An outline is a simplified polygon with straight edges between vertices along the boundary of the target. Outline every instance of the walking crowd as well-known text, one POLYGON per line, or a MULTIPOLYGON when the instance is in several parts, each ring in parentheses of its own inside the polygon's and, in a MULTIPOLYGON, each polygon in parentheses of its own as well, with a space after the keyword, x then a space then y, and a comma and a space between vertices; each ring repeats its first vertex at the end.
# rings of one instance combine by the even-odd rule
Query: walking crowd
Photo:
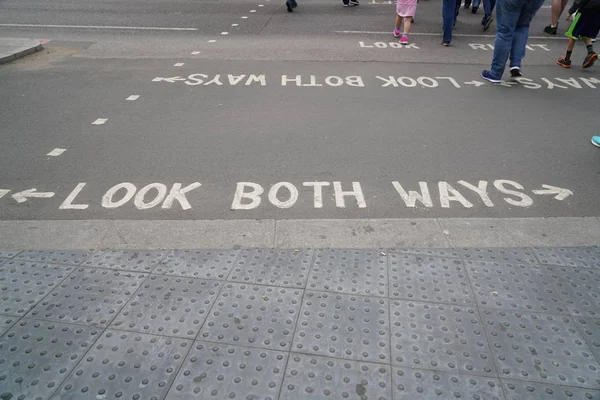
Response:
MULTIPOLYGON (((481 22, 484 32, 489 29, 493 21, 493 12, 496 8, 497 30, 491 67, 480 74, 482 78, 493 83, 500 83, 504 74, 507 62, 509 62, 509 71, 512 78, 522 77, 521 64, 526 51, 531 21, 543 4, 544 0, 464 0, 464 7, 476 14, 483 1, 484 15, 481 22)), ((591 67, 599 57, 593 48, 593 43, 600 30, 600 0, 575 0, 567 12, 566 21, 570 21, 570 25, 565 35, 568 39, 566 53, 555 62, 563 68, 570 68, 572 64, 571 56, 577 42, 581 41, 586 45, 587 53, 582 64, 583 69, 591 67)), ((416 13, 418 0, 397 0, 395 26, 393 36, 400 39, 400 44, 408 44, 410 31, 416 13)), ((455 27, 462 0, 442 0, 442 46, 451 46, 453 28, 455 27)), ((551 0, 551 24, 545 27, 544 32, 551 35, 556 35, 559 20, 569 0, 551 0)), ((296 0, 286 0, 287 12, 292 12, 297 6, 296 0)), ((343 0, 344 7, 359 6, 359 0, 343 0)), ((593 136, 591 143, 600 148, 600 136, 593 136)))

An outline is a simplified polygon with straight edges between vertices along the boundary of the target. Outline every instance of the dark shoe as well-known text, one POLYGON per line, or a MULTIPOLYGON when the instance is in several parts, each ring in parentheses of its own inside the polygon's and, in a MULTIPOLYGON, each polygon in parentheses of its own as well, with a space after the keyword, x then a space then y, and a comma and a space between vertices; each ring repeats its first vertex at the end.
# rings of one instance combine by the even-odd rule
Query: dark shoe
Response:
POLYGON ((359 5, 359 1, 357 0, 350 0, 349 2, 350 6, 357 6, 359 5))
POLYGON ((571 66, 571 60, 566 58, 566 56, 561 56, 556 62, 557 64, 564 68, 570 68, 571 66))
POLYGON ((478 12, 478 7, 472 7, 471 10, 472 13, 475 14, 478 12))
POLYGON ((583 68, 588 68, 592 66, 597 59, 598 58, 598 54, 594 52, 590 52, 585 58, 583 64, 583 68))
POLYGON ((471 4, 472 4, 472 0, 465 0, 464 3, 464 8, 466 9, 470 8, 471 4))
POLYGON ((486 80, 493 83, 500 83, 501 81, 501 79, 493 77, 490 71, 486 70, 485 70, 481 73, 481 77, 486 80))
POLYGON ((514 78, 522 77, 523 75, 520 69, 520 67, 514 66, 516 67, 511 67, 510 70, 511 77, 514 78))
POLYGON ((544 28, 544 32, 548 34, 555 35, 557 34, 557 27, 553 27, 550 25, 549 25, 544 28))
POLYGON ((450 42, 442 41, 441 44, 446 47, 450 46, 450 42))
POLYGON ((293 12, 293 7, 291 2, 289 1, 286 2, 286 7, 288 12, 293 12))
POLYGON ((487 31, 490 27, 492 22, 493 22, 493 18, 491 15, 487 15, 482 19, 483 31, 487 31))

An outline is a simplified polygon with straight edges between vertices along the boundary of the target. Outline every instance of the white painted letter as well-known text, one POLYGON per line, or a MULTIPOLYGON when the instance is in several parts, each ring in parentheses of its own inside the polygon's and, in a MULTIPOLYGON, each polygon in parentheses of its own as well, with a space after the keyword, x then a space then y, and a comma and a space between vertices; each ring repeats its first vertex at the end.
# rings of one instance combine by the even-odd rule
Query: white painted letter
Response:
POLYGON ((219 85, 223 85, 220 81, 220 74, 217 74, 213 79, 209 81, 204 84, 205 86, 207 85, 214 84, 219 85))
POLYGON ((314 75, 310 75, 310 81, 308 84, 304 84, 301 86, 312 87, 317 87, 324 86, 321 84, 317 84, 316 81, 316 76, 314 75))
POLYGON ((396 181, 391 182, 405 203, 407 207, 415 207, 416 201, 420 201, 424 206, 429 208, 433 207, 433 205, 428 188, 427 182, 419 182, 421 193, 414 191, 410 191, 406 192, 401 185, 396 181))
POLYGON ((524 193, 509 189, 506 188, 505 185, 510 185, 519 190, 523 190, 523 186, 516 182, 508 180, 496 180, 493 185, 502 193, 516 196, 520 198, 518 201, 511 198, 503 198, 507 203, 512 205, 521 207, 525 207, 532 206, 533 202, 532 198, 525 194, 524 193))
POLYGON ((266 76, 264 75, 255 75, 251 74, 248 78, 248 79, 245 85, 248 86, 252 84, 254 82, 259 82, 261 86, 266 86, 266 76))
POLYGON ((336 205, 339 208, 345 208, 345 203, 344 196, 353 196, 356 198, 357 202, 359 208, 366 208, 366 205, 363 193, 359 182, 352 182, 353 191, 342 191, 341 182, 337 181, 333 182, 334 190, 336 205))
POLYGON ((363 41, 359 41, 359 46, 362 48, 373 48, 373 46, 369 45, 365 45, 363 41))
POLYGON ((346 83, 348 86, 361 87, 365 87, 365 86, 361 77, 359 76, 349 76, 345 78, 346 83))
POLYGON ((187 199, 185 194, 190 191, 195 189, 201 186, 200 182, 195 182, 181 189, 182 183, 174 183, 172 188, 169 194, 166 198, 162 206, 163 209, 170 209, 176 199, 179 202, 183 210, 187 210, 191 208, 191 206, 187 199))
POLYGON ((446 79, 450 81, 456 88, 461 88, 461 87, 455 79, 451 77, 437 77, 435 78, 440 80, 442 79, 446 79))
POLYGON ((469 44, 470 47, 475 50, 482 50, 487 51, 488 49, 485 44, 469 44))
POLYGON ((591 88, 596 89, 596 86, 593 84, 600 84, 600 80, 596 78, 590 78, 580 77, 580 78, 584 84, 585 84, 591 88))
POLYGON ((65 200, 59 207, 59 209, 87 209, 89 205, 87 204, 72 204, 76 197, 81 191, 86 184, 87 183, 79 183, 74 189, 68 196, 65 200))
POLYGON ((567 89, 567 87, 556 84, 555 84, 548 79, 546 78, 541 78, 542 80, 548 84, 548 88, 546 88, 551 90, 555 88, 554 87, 565 89, 567 89))
POLYGON ((241 75, 237 76, 230 74, 229 73, 228 78, 229 82, 231 86, 234 86, 238 84, 246 75, 241 75))
POLYGON ((548 45, 540 44, 532 44, 531 46, 533 47, 534 46, 538 47, 546 51, 550 51, 547 46, 548 45))
POLYGON ((386 87, 391 85, 395 87, 398 87, 398 84, 393 76, 389 76, 388 78, 380 77, 381 76, 376 76, 376 78, 384 82, 385 83, 380 86, 382 87, 386 87))
POLYGON ((198 85, 202 84, 207 77, 207 75, 201 74, 193 74, 188 76, 188 80, 185 81, 185 84, 190 85, 198 85))
POLYGON ((293 206, 296 202, 298 198, 298 191, 296 187, 292 184, 288 182, 278 182, 271 187, 268 194, 269 201, 276 207, 285 209, 293 206), (280 201, 277 197, 278 192, 281 187, 285 187, 289 191, 290 195, 289 199, 285 201, 280 201))
POLYGON ((342 86, 344 83, 343 79, 341 77, 333 76, 329 76, 325 78, 325 83, 330 86, 337 87, 342 86))
POLYGON ((414 87, 417 85, 417 81, 412 78, 408 77, 399 77, 398 80, 398 84, 399 82, 402 86, 409 87, 414 87), (408 82, 407 84, 405 81, 406 79, 408 82))
POLYGON ((525 88, 530 89, 539 89, 542 87, 541 85, 534 82, 533 81, 532 79, 521 77, 517 78, 516 77, 516 81, 524 85, 525 88))
POLYGON ((438 82, 431 78, 427 77, 418 77, 417 80, 418 83, 423 86, 429 88, 434 88, 439 86, 438 82))
POLYGON ((140 210, 149 209, 154 207, 160 203, 166 196, 167 188, 164 184, 160 183, 152 183, 142 188, 136 195, 134 201, 134 205, 140 210), (152 189, 156 189, 157 193, 156 197, 148 203, 144 202, 144 198, 147 192, 152 189))
POLYGON ((259 206, 261 202, 260 196, 264 191, 261 185, 255 183, 249 182, 238 182, 236 190, 231 208, 233 210, 246 210, 253 209, 259 206), (242 199, 245 198, 252 200, 247 204, 242 204, 242 199), (244 192, 245 187, 249 187, 253 189, 251 192, 244 192))
POLYGON ((473 185, 468 182, 462 180, 457 182, 458 183, 475 192, 479 195, 483 202, 487 207, 493 207, 494 205, 490 198, 488 194, 487 189, 488 182, 486 181, 480 180, 477 187, 473 185))
POLYGON ((555 78, 556 80, 566 84, 574 88, 576 88, 581 89, 582 87, 576 79, 577 78, 555 78))
POLYGON ((295 75, 297 76, 293 79, 288 79, 287 75, 282 75, 282 79, 281 84, 283 86, 287 86, 287 82, 295 82, 296 84, 296 86, 302 86, 301 81, 301 76, 299 75, 295 75))
POLYGON ((304 182, 303 185, 305 187, 314 187, 314 208, 323 208, 322 187, 327 186, 331 185, 330 184, 329 182, 304 182))
POLYGON ((110 188, 105 194, 102 199, 102 206, 105 208, 113 209, 121 206, 128 202, 134 195, 136 191, 136 187, 132 183, 124 182, 110 188), (121 200, 114 202, 112 198, 120 189, 124 189, 127 191, 121 200))
POLYGON ((440 198, 440 203, 443 208, 450 208, 450 201, 455 201, 459 202, 466 208, 471 208, 473 205, 466 199, 455 189, 445 181, 441 181, 438 183, 440 198))

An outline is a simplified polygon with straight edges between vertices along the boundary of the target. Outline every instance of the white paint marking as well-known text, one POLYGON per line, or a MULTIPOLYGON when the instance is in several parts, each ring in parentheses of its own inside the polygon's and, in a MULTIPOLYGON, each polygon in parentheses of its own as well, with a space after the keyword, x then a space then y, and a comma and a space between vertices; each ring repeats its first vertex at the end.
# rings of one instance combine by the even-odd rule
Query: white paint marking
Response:
POLYGON ((10 192, 10 190, 2 189, 0 189, 0 198, 4 197, 6 194, 10 192))
POLYGON ((248 19, 248 16, 242 16, 241 19, 248 19))
POLYGON ((142 210, 149 209, 154 207, 158 205, 165 197, 167 193, 167 188, 164 184, 160 183, 152 183, 143 187, 136 195, 134 200, 134 204, 138 210, 142 210), (155 189, 157 191, 156 195, 153 199, 148 202, 145 202, 145 196, 151 189, 155 189))
POLYGON ((157 82, 166 81, 164 82, 174 83, 178 81, 184 81, 187 79, 178 76, 176 77, 167 78, 161 77, 157 77, 152 80, 153 82, 157 82))
POLYGON ((477 187, 468 182, 462 180, 457 182, 467 188, 473 191, 479 195, 484 204, 488 207, 493 207, 494 205, 490 198, 488 194, 487 189, 488 182, 486 181, 480 180, 477 187))
POLYGON ((271 187, 268 194, 269 201, 275 206, 279 208, 286 209, 291 207, 295 204, 298 199, 298 189, 292 184, 288 182, 278 182, 271 187), (285 187, 289 193, 289 198, 284 201, 280 201, 277 196, 279 190, 283 187, 285 187))
POLYGON ((141 96, 137 95, 130 95, 126 100, 130 101, 134 101, 138 99, 141 96))
POLYGON ((173 67, 180 67, 186 64, 182 63, 177 63, 173 65, 175 66, 173 67))
POLYGON ((562 201, 570 195, 573 195, 573 192, 567 189, 557 187, 549 185, 542 184, 542 189, 536 190, 532 190, 533 193, 539 195, 556 195, 554 199, 562 201))
POLYGON ((99 26, 89 25, 91 26, 83 25, 59 25, 37 24, 0 24, 0 27, 14 27, 37 28, 61 28, 84 29, 100 29, 123 30, 151 30, 174 31, 197 31, 199 28, 188 28, 166 27, 146 27, 124 26, 105 26, 97 25, 99 26))
POLYGON ((192 54, 190 55, 196 55, 200 54, 200 51, 194 51, 190 53, 192 54))
POLYGON ((353 196, 356 198, 357 204, 359 208, 366 208, 365 198, 363 193, 359 182, 352 182, 353 191, 343 191, 341 186, 341 182, 335 180, 333 183, 336 206, 339 208, 345 208, 345 196, 353 196))
POLYGON ((183 210, 191 209, 191 206, 188 200, 187 201, 186 193, 195 189, 201 186, 201 183, 195 182, 183 188, 181 183, 174 183, 169 194, 166 198, 161 208, 164 209, 169 209, 173 206, 175 199, 179 202, 183 210))
POLYGON ((254 13, 257 11, 255 10, 250 10, 250 13, 254 13))
POLYGON ((235 23, 230 26, 235 27, 239 26, 239 24, 235 23))
POLYGON ((62 154, 62 153, 66 151, 66 149, 56 148, 47 154, 47 156, 58 156, 62 154))
POLYGON ((438 184, 440 199, 440 203, 442 208, 450 208, 450 201, 455 201, 460 203, 466 208, 470 208, 474 205, 470 202, 459 192, 445 181, 439 181, 438 184))
POLYGON ((523 190, 523 186, 516 182, 508 180, 501 179, 494 181, 494 185, 498 191, 502 192, 501 193, 513 195, 519 198, 521 200, 517 200, 510 198, 503 198, 508 204, 521 207, 527 207, 533 205, 533 199, 524 193, 506 188, 505 186, 508 185, 520 190, 523 190))
POLYGON ((465 84, 470 85, 475 85, 473 86, 478 87, 484 85, 484 82, 478 81, 473 80, 475 81, 464 82, 465 84))
POLYGON ((97 125, 101 125, 105 123, 108 119, 103 118, 99 118, 96 120, 91 124, 97 125))
POLYGON ((208 43, 214 43, 217 41, 213 39, 212 40, 208 40, 208 43))
POLYGON ((253 209, 259 206, 261 202, 261 198, 260 196, 264 191, 263 187, 258 184, 250 182, 239 182, 238 181, 231 208, 233 210, 248 210, 253 209), (250 203, 242 204, 242 199, 250 199, 250 203), (253 190, 250 192, 245 192, 245 187, 249 187, 253 190))
POLYGON ((258 7, 264 7, 264 5, 263 4, 259 4, 258 7))
POLYGON ((50 198, 54 196, 55 192, 36 192, 37 188, 34 188, 13 194, 12 197, 17 203, 21 203, 25 202, 29 198, 50 198))
POLYGON ((410 191, 406 192, 397 180, 392 182, 394 187, 408 208, 409 207, 415 208, 417 201, 421 202, 424 206, 429 208, 433 207, 433 205, 429 191, 428 186, 426 182, 419 182, 421 193, 414 191, 410 191))
POLYGON ((136 191, 136 186, 131 183, 127 182, 123 182, 114 186, 107 191, 104 195, 101 203, 102 207, 110 209, 118 208, 128 202, 134 195, 136 191), (125 189, 126 193, 120 200, 116 201, 113 200, 114 195, 121 189, 125 189))
POLYGON ((224 31, 226 32, 221 32, 221 35, 228 35, 228 32, 224 31))
POLYGON ((87 204, 73 204, 73 202, 78 194, 79 194, 84 187, 85 187, 86 183, 79 183, 75 188, 68 196, 65 200, 59 207, 59 209, 86 209, 90 206, 87 204))
MULTIPOLYGON (((386 31, 334 31, 335 33, 348 34, 370 34, 385 35, 389 35, 390 33, 386 31)), ((453 36, 460 37, 465 37, 488 38, 495 38, 495 35, 464 34, 454 34, 453 32, 453 36)), ((540 40, 565 40, 560 37, 540 36, 530 36, 529 39, 540 40)), ((437 33, 411 33, 412 36, 431 36, 438 37, 441 35, 437 33)))
POLYGON ((323 206, 322 187, 327 186, 331 185, 330 184, 329 182, 319 182, 315 181, 317 182, 304 182, 303 185, 305 187, 314 187, 314 208, 322 208, 323 206))

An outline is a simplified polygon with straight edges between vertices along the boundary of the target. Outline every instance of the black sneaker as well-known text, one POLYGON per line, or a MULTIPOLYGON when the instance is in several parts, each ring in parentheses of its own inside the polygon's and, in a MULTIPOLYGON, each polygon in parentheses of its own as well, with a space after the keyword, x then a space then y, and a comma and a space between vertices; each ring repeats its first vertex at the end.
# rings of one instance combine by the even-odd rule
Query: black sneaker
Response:
POLYGON ((293 6, 291 2, 290 1, 286 1, 286 7, 288 12, 293 12, 293 6))
POLYGON ((551 35, 556 35, 557 33, 557 27, 553 27, 550 25, 549 25, 544 28, 544 32, 551 35))
POLYGON ((520 67, 511 67, 510 70, 511 77, 514 78, 522 77, 523 75, 520 69, 520 67))
POLYGON ((490 27, 492 22, 493 22, 493 17, 490 15, 485 15, 482 20, 481 24, 483 25, 483 31, 487 31, 490 27))
POLYGON ((473 0, 465 0, 464 3, 464 8, 466 9, 470 8, 472 1, 473 0))

